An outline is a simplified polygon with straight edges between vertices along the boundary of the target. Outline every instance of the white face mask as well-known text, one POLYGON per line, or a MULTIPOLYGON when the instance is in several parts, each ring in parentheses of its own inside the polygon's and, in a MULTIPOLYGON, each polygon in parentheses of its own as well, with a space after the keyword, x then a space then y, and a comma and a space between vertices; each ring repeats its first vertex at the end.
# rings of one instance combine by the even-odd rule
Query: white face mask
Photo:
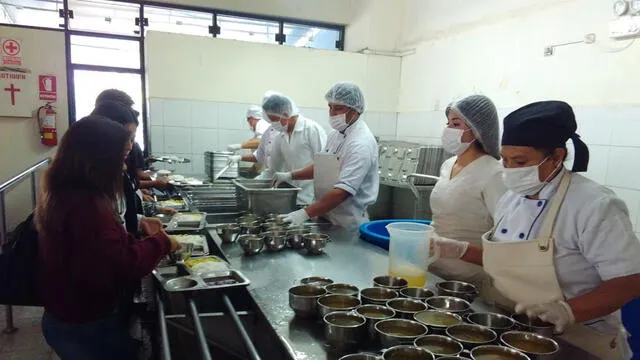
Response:
POLYGON ((330 126, 335 130, 341 132, 345 130, 348 126, 347 122, 346 121, 346 113, 342 113, 344 114, 334 115, 336 116, 330 116, 329 120, 330 122, 330 126))
POLYGON ((539 180, 539 167, 550 158, 546 157, 542 162, 537 165, 517 168, 502 168, 502 178, 507 188, 519 194, 526 196, 531 196, 539 193, 548 182, 548 178, 552 176, 555 172, 555 168, 544 182, 539 180))
POLYGON ((471 129, 463 130, 446 127, 443 132, 441 137, 443 149, 448 152, 456 155, 460 155, 465 152, 470 145, 475 141, 475 138, 472 142, 466 143, 462 142, 462 137, 466 131, 468 131, 471 129))
POLYGON ((278 121, 279 122, 272 122, 271 125, 273 128, 279 132, 285 132, 287 128, 287 127, 283 125, 278 121))

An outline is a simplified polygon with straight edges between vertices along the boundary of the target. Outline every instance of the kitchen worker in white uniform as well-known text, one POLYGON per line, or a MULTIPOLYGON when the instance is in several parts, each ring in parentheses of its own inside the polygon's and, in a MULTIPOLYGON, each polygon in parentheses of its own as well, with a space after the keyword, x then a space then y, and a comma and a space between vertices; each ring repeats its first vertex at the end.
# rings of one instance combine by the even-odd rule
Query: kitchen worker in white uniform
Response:
POLYGON ((283 219, 294 224, 300 224, 311 218, 323 216, 334 224, 352 229, 368 221, 367 207, 375 203, 377 199, 379 187, 378 162, 378 146, 373 135, 364 121, 359 117, 365 111, 365 101, 363 91, 355 84, 343 82, 336 84, 329 89, 325 96, 329 106, 330 124, 333 130, 329 135, 324 151, 316 156, 314 164, 294 172, 279 172, 274 175, 275 182, 314 179, 316 202, 305 208, 287 214, 283 219))
MULTIPOLYGON (((502 178, 502 166, 499 161, 500 133, 498 115, 495 105, 488 97, 481 95, 472 95, 449 104, 446 109, 447 125, 442 134, 442 144, 445 151, 455 155, 441 165, 440 177, 431 194, 430 203, 433 216, 433 225, 437 234, 445 237, 469 242, 481 246, 481 236, 493 227, 493 215, 497 201, 506 191, 502 178)), ((481 287, 483 283, 484 272, 481 266, 457 259, 439 259, 429 267, 430 272, 444 279, 469 282, 481 287)))
MULTIPOLYGON (((314 121, 299 114, 298 108, 290 98, 281 94, 274 94, 266 99, 262 107, 265 114, 279 133, 274 136, 269 166, 267 171, 270 179, 276 171, 292 171, 303 168, 313 163, 315 155, 323 151, 327 138, 326 134, 322 127, 314 121)), ((310 205, 314 199, 314 191, 313 180, 291 180, 291 184, 300 188, 297 198, 297 205, 310 205)))
POLYGON ((491 276, 492 298, 498 305, 515 307, 515 311, 553 323, 561 338, 603 360, 631 359, 631 355, 621 323, 619 308, 640 295, 640 243, 634 234, 626 205, 610 190, 578 174, 588 168, 588 149, 576 133, 577 126, 572 108, 567 103, 556 101, 544 101, 530 104, 511 113, 504 120, 504 131, 502 139, 503 177, 509 191, 499 200, 494 216, 496 224, 493 230, 483 236, 483 248, 456 240, 440 239, 435 241, 441 252, 441 257, 457 258, 483 265, 486 272, 491 276), (571 138, 575 151, 573 169, 569 171, 562 165, 567 153, 565 144, 571 138))
POLYGON ((261 139, 266 130, 269 128, 270 124, 263 119, 263 115, 262 108, 257 105, 252 105, 247 109, 246 120, 253 134, 252 138, 240 144, 232 144, 228 146, 228 151, 232 151, 232 152, 243 149, 257 149, 259 145, 261 139))

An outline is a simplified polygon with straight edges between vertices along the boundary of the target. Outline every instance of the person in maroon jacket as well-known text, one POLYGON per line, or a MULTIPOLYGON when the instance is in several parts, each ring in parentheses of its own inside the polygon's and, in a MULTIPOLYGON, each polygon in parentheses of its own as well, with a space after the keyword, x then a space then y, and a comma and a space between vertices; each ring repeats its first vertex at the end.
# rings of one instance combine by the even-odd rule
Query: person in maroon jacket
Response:
POLYGON ((117 123, 98 116, 88 116, 73 124, 64 136, 51 165, 44 176, 39 204, 36 211, 36 225, 40 235, 39 245, 41 289, 45 307, 42 323, 44 338, 62 360, 136 359, 136 355, 128 335, 120 320, 117 307, 124 293, 133 283, 152 271, 163 257, 180 246, 155 223, 144 224, 143 229, 148 236, 142 241, 134 241, 121 224, 115 207, 116 199, 122 191, 122 176, 123 164, 132 146, 128 132, 117 123))

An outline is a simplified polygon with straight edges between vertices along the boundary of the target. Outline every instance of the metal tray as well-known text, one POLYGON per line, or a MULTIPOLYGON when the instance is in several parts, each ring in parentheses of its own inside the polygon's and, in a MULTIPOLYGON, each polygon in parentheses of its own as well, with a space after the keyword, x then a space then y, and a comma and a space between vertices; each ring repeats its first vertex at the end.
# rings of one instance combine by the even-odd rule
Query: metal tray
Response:
POLYGON ((191 256, 196 257, 204 256, 209 255, 210 251, 209 250, 208 242, 206 236, 201 234, 173 234, 180 243, 179 237, 182 236, 196 236, 201 238, 202 242, 202 250, 197 250, 197 249, 194 245, 194 250, 192 251, 191 256))
POLYGON ((293 186, 287 183, 282 183, 276 188, 272 188, 272 180, 246 180, 234 179, 233 182, 236 186, 236 190, 238 206, 238 210, 255 213, 260 216, 273 213, 280 214, 285 214, 297 209, 296 205, 297 195, 301 189, 293 186))
POLYGON ((184 213, 179 213, 173 216, 164 230, 168 233, 195 232, 204 229, 206 222, 206 213, 200 212, 188 212, 190 213, 182 212, 184 213), (196 214, 200 215, 200 220, 197 224, 195 223, 182 223, 179 221, 181 216, 185 214, 196 214))
MULTIPOLYGON (((191 269, 182 262, 179 262, 174 265, 164 267, 160 267, 154 270, 153 274, 160 283, 165 291, 170 292, 184 292, 195 291, 220 290, 238 287, 245 287, 251 283, 241 272, 232 269, 210 273, 200 276, 194 274, 191 269)), ((227 263, 223 259, 214 256, 200 258, 214 258, 227 263)))

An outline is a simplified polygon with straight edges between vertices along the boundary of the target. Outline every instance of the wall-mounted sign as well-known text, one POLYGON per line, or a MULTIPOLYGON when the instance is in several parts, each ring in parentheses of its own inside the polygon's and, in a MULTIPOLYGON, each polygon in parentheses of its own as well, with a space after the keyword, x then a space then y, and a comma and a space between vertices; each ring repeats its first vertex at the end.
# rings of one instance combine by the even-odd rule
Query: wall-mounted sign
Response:
POLYGON ((39 99, 47 101, 57 101, 57 92, 56 75, 39 75, 39 99))
POLYGON ((0 38, 0 50, 1 60, 0 64, 8 66, 22 66, 22 41, 14 38, 0 38))
POLYGON ((12 71, 0 71, 0 117, 31 117, 33 109, 34 86, 31 74, 12 71))

